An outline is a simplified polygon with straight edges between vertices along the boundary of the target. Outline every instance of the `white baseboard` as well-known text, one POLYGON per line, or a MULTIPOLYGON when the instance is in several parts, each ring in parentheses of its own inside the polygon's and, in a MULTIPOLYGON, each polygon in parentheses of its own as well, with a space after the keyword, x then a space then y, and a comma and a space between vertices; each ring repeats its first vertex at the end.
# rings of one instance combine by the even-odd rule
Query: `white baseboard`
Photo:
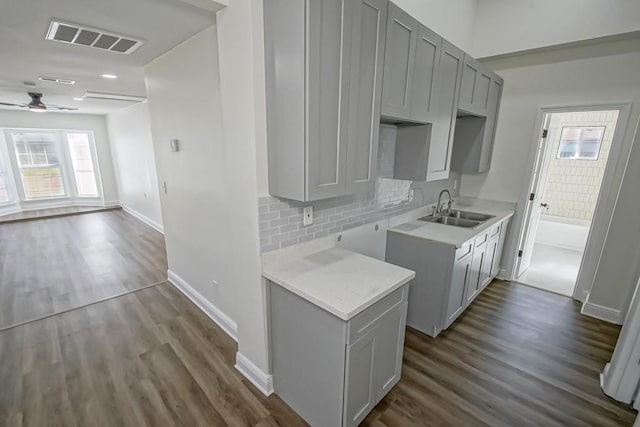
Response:
POLYGON ((246 357, 239 352, 236 352, 236 363, 235 368, 240 372, 253 384, 266 396, 270 395, 274 392, 273 385, 273 376, 265 373, 246 357))
POLYGON ((599 305, 587 302, 582 305, 581 314, 596 318, 604 321, 620 325, 622 324, 622 318, 620 310, 613 309, 599 305))
POLYGON ((237 342, 237 324, 219 309, 206 299, 183 279, 171 270, 168 270, 168 281, 171 283, 197 306, 202 311, 227 333, 229 336, 237 342))
POLYGON ((150 226, 164 235, 163 225, 156 222, 152 220, 146 216, 131 208, 122 203, 118 203, 122 208, 122 209, 142 222, 150 226))

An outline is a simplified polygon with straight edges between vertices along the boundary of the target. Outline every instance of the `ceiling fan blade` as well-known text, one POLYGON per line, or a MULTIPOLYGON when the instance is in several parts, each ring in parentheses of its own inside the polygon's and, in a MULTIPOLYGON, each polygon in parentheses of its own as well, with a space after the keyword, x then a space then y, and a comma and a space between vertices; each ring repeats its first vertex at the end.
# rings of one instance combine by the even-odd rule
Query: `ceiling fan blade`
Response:
POLYGON ((47 109, 50 110, 70 111, 75 111, 79 109, 74 107, 70 107, 51 105, 47 105, 47 109))
POLYGON ((10 103, 0 102, 0 105, 9 106, 19 107, 21 108, 25 108, 28 106, 25 104, 18 104, 10 103))

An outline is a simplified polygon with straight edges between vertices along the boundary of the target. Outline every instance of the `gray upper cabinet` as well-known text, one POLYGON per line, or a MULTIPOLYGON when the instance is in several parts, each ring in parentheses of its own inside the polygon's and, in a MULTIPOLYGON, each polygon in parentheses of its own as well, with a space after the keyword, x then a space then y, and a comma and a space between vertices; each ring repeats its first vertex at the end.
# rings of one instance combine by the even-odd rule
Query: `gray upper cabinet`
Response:
POLYGON ((458 101, 460 93, 460 85, 463 67, 464 52, 443 39, 436 80, 436 104, 434 108, 434 116, 428 154, 428 163, 426 175, 426 181, 447 179, 449 175, 453 145, 458 101))
POLYGON ((461 86, 461 91, 458 108, 465 112, 477 115, 487 115, 489 104, 488 100, 490 84, 492 79, 490 71, 476 60, 467 54, 465 54, 461 86))
POLYGON ((499 112, 503 83, 503 79, 491 72, 486 72, 482 75, 489 75, 491 79, 489 85, 487 94, 487 107, 484 116, 468 115, 456 118, 451 169, 466 174, 475 174, 487 172, 490 168, 495 136, 495 131, 499 112))
POLYGON ((339 196, 345 194, 346 184, 346 164, 349 115, 348 86, 340 83, 348 81, 350 74, 350 25, 352 10, 349 0, 307 1, 309 18, 307 22, 307 58, 308 62, 306 84, 308 92, 306 105, 307 111, 307 166, 306 170, 307 200, 315 200, 339 196))
POLYGON ((390 118, 410 120, 411 116, 412 97, 414 88, 413 84, 414 66, 416 59, 416 46, 419 23, 412 17, 394 4, 390 3, 388 9, 388 17, 384 69, 382 100, 382 116, 390 118))
POLYGON ((385 44, 387 0, 274 0, 264 9, 268 156, 269 160, 269 190, 271 195, 301 201, 311 201, 371 190, 375 182, 382 76, 381 70, 385 44))
POLYGON ((492 78, 490 85, 488 99, 488 111, 485 123, 482 145, 481 146, 477 172, 480 173, 487 172, 490 168, 491 159, 492 155, 495 136, 496 125, 499 112, 500 101, 502 93, 503 80, 496 76, 492 78))
POLYGON ((438 119, 438 100, 436 98, 436 78, 441 54, 442 38, 432 31, 423 25, 418 25, 418 31, 412 87, 411 100, 410 119, 419 122, 432 123, 438 119))
POLYGON ((347 148, 347 194, 366 192, 372 190, 375 186, 379 133, 379 129, 385 42, 388 4, 388 0, 355 0, 354 5, 352 25, 351 62, 349 130, 350 130, 347 148))

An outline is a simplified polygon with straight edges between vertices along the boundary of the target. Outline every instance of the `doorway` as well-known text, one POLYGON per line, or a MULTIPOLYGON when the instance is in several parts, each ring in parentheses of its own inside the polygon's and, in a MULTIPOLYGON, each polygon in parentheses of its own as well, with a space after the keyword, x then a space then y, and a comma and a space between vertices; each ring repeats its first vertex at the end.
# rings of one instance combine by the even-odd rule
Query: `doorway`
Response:
POLYGON ((583 109, 557 110, 544 112, 543 124, 537 148, 535 163, 515 267, 515 280, 524 284, 567 296, 574 296, 592 229, 599 226, 597 220, 598 204, 606 179, 617 159, 617 144, 621 139, 615 135, 625 127, 619 126, 621 108, 583 109))

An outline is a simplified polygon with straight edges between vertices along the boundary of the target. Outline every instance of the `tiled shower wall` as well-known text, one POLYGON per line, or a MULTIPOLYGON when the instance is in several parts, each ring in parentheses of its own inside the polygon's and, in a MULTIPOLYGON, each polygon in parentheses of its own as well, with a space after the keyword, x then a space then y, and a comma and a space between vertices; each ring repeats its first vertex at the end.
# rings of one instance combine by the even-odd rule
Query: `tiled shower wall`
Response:
POLYGON ((459 175, 453 172, 448 180, 414 183, 407 181, 392 179, 396 139, 396 127, 391 125, 381 125, 380 132, 378 158, 378 177, 375 191, 367 194, 347 196, 305 203, 268 196, 258 197, 261 252, 266 252, 326 236, 365 224, 374 222, 400 214, 409 210, 436 202, 441 189, 449 189, 456 198, 459 191, 453 191, 453 180, 459 180, 459 175), (303 206, 314 205, 314 223, 308 227, 303 225, 302 211, 303 206), (411 188, 415 189, 413 198, 409 197, 411 188))
POLYGON ((590 221, 594 213, 600 187, 609 155, 615 127, 619 111, 594 111, 588 112, 556 113, 552 115, 549 130, 549 140, 551 144, 548 154, 550 158, 546 184, 543 197, 543 202, 549 205, 548 210, 542 214, 590 221), (606 126, 598 160, 581 160, 557 159, 562 128, 566 126, 606 126))

